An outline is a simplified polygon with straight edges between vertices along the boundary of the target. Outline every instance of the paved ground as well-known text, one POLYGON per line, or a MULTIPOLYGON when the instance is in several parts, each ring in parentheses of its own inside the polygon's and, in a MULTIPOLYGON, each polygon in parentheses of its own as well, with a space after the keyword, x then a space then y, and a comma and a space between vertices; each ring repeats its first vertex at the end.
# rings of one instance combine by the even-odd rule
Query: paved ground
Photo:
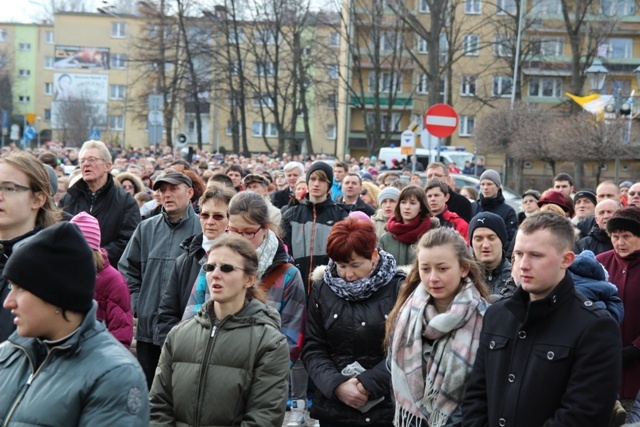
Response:
MULTIPOLYGON (((289 421, 291 413, 292 412, 288 411, 286 413, 285 419, 283 423, 283 427, 287 427, 286 426, 289 421)), ((311 419, 307 419, 307 423, 306 426, 309 427, 313 427, 315 422, 315 420, 311 419)))

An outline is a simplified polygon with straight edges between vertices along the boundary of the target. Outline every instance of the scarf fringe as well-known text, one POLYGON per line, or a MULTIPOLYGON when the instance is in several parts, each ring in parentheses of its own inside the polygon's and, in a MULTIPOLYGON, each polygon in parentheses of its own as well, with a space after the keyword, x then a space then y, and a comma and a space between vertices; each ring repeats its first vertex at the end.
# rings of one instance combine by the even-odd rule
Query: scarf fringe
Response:
POLYGON ((411 413, 397 403, 396 402, 396 407, 393 421, 394 427, 428 427, 427 420, 423 418, 411 413))

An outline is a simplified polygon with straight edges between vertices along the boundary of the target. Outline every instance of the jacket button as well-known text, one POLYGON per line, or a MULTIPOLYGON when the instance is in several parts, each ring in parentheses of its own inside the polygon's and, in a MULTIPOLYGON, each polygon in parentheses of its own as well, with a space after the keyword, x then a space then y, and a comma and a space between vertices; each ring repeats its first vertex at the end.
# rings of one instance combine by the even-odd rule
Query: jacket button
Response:
POLYGON ((366 322, 363 321, 361 324, 363 327, 366 326, 366 322))
POLYGON ((501 427, 507 426, 506 425, 506 420, 504 418, 500 418, 498 421, 498 425, 501 427))
POLYGON ((333 317, 336 318, 339 316, 336 314, 335 313, 333 317))
POLYGON ((554 352, 553 351, 549 351, 547 354, 548 361, 549 360, 553 360, 555 356, 554 352))
POLYGON ((508 376, 508 380, 511 384, 512 383, 515 381, 515 375, 513 374, 509 374, 508 376))
POLYGON ((518 337, 521 339, 525 339, 526 337, 526 331, 522 330, 518 332, 518 337))
POLYGON ((366 419, 365 417, 365 421, 369 423, 370 421, 371 423, 371 419, 367 417, 366 419))
POLYGON ((495 341, 491 341, 489 344, 489 348, 492 349, 494 349, 496 344, 495 341))
POLYGON ((589 300, 588 300, 584 302, 584 306, 589 307, 591 307, 593 304, 593 302, 589 300))

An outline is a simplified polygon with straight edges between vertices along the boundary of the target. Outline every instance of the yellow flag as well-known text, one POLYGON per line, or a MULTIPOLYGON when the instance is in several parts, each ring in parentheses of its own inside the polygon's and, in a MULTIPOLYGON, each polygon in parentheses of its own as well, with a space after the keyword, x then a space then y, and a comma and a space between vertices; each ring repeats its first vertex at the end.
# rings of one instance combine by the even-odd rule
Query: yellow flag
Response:
POLYGON ((574 95, 569 93, 564 94, 570 98, 587 111, 599 116, 603 114, 605 106, 611 102, 614 96, 610 95, 593 94, 582 97, 574 95))

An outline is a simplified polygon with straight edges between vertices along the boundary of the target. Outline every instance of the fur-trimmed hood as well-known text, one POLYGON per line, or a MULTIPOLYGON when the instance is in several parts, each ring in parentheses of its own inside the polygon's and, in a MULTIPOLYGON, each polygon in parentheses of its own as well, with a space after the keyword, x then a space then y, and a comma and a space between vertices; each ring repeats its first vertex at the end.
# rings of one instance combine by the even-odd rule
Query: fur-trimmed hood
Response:
POLYGON ((131 173, 127 172, 122 172, 114 177, 115 182, 118 186, 122 186, 122 181, 127 180, 131 181, 135 187, 135 192, 136 194, 140 192, 145 192, 146 190, 145 186, 142 180, 137 176, 131 173))

